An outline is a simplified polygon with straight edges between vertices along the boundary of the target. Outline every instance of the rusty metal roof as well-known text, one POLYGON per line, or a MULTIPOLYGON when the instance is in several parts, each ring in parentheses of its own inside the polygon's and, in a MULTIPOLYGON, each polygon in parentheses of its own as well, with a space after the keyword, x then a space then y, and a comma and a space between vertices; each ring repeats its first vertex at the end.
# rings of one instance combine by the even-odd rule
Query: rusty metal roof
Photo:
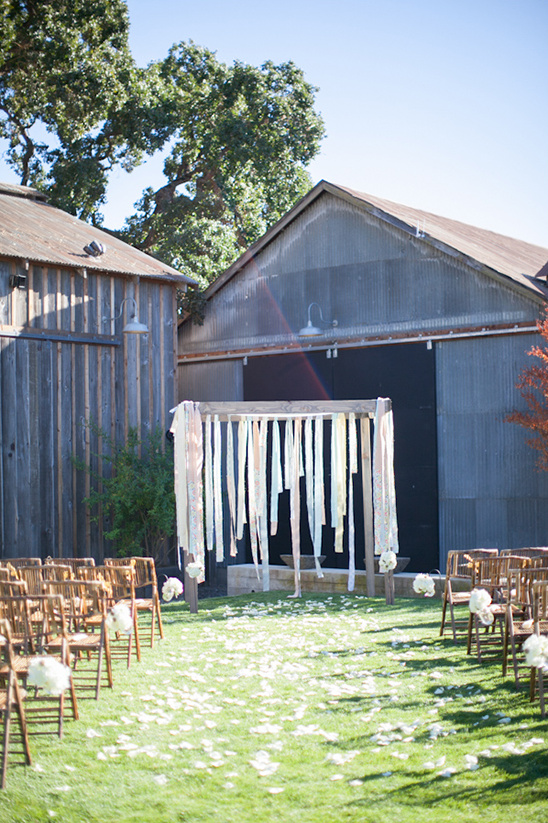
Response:
POLYGON ((109 273, 149 277, 194 285, 193 280, 174 269, 102 230, 92 226, 73 216, 48 204, 45 195, 28 187, 0 183, 0 257, 14 258, 52 266, 86 268, 109 273), (105 253, 95 257, 85 252, 83 248, 93 241, 106 247, 105 253))
POLYGON ((471 266, 487 268, 513 281, 543 299, 548 299, 548 285, 537 277, 547 277, 548 249, 416 209, 324 181, 320 182, 209 287, 207 294, 212 295, 255 255, 278 235, 290 222, 298 217, 312 202, 325 193, 347 200, 382 220, 406 231, 452 256, 463 257, 471 266))

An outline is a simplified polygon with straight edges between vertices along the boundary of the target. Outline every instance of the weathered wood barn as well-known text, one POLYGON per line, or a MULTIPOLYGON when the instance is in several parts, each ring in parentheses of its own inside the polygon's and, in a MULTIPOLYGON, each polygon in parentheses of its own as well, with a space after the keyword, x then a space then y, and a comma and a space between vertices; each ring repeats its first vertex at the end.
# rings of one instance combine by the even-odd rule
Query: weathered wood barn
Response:
MULTIPOLYGON (((392 398, 394 411, 396 486, 401 553, 412 558, 409 570, 443 569, 447 550, 489 546, 507 548, 548 543, 548 477, 534 469, 535 458, 522 429, 503 420, 507 413, 524 405, 515 385, 520 370, 527 365, 527 351, 539 339, 535 323, 546 306, 548 290, 542 270, 548 260, 548 250, 322 181, 208 288, 205 325, 182 324, 179 330, 179 400, 276 400, 392 398)), ((331 553, 332 533, 326 526, 323 542, 328 566, 346 563, 331 553)), ((287 550, 287 533, 271 546, 271 557, 287 550)), ((242 548, 236 562, 249 562, 242 548)))
POLYGON ((188 278, 106 233, 48 205, 43 194, 25 187, 0 184, 0 557, 94 555, 100 560, 105 548, 100 527, 92 523, 82 501, 91 488, 89 475, 75 469, 71 457, 83 458, 101 476, 103 461, 96 459, 105 445, 87 424, 92 421, 118 443, 123 443, 130 426, 144 435, 158 425, 167 430, 171 419, 169 412, 175 403, 176 291, 187 287, 188 278), (149 333, 123 333, 136 316, 149 333))

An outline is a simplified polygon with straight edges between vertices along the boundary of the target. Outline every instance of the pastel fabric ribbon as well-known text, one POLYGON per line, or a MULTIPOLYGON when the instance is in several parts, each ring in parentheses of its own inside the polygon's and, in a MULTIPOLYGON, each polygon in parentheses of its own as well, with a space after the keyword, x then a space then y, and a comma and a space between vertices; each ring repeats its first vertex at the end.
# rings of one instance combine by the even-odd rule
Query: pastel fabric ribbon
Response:
POLYGON ((237 554, 236 535, 236 490, 235 479, 234 452, 233 423, 229 415, 227 426, 227 450, 226 473, 227 492, 229 516, 230 544, 230 556, 234 558, 237 554))
POLYGON ((335 553, 343 553, 344 519, 346 509, 346 419, 344 414, 333 414, 332 419, 331 473, 331 524, 335 531, 335 553))
POLYGON ((348 538, 349 560, 348 591, 353 591, 355 587, 355 533, 354 510, 353 483, 353 476, 358 470, 357 447, 357 438, 355 414, 350 413, 348 419, 348 454, 349 458, 348 467, 348 538))
POLYGON ((278 526, 278 512, 279 496, 283 490, 283 482, 280 447, 280 434, 279 421, 275 419, 272 425, 272 445, 271 468, 271 486, 270 509, 270 535, 276 535, 278 526))
POLYGON ((181 549, 200 564, 201 571, 197 582, 204 582, 205 578, 204 536, 203 525, 203 485, 202 480, 203 458, 203 445, 202 422, 198 404, 191 401, 185 401, 176 408, 170 430, 174 436, 174 477, 176 497, 176 512, 179 558, 179 567, 182 567, 181 549))
POLYGON ((390 401, 386 398, 377 398, 373 442, 373 504, 374 536, 375 554, 380 555, 386 550, 399 551, 394 472, 394 443, 393 414, 390 408, 390 401))
POLYGON ((223 515, 222 494, 222 448, 221 427, 219 416, 215 414, 214 419, 214 446, 213 469, 214 520, 215 532, 216 561, 221 563, 224 559, 223 515))
POLYGON ((204 470, 205 510, 205 527, 206 547, 208 552, 213 551, 214 541, 214 509, 213 486, 213 462, 212 439, 212 420, 211 415, 207 415, 204 425, 205 455, 204 470))

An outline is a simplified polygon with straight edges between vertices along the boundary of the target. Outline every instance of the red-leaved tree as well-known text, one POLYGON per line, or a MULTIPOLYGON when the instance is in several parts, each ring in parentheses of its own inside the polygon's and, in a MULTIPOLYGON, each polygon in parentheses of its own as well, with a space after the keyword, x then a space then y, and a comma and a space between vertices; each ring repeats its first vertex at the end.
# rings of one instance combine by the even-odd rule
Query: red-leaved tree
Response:
MULTIPOLYGON (((538 359, 537 362, 523 370, 516 385, 529 408, 528 412, 515 411, 507 416, 506 420, 521 425, 535 435, 526 442, 538 452, 537 467, 548 472, 548 347, 535 344, 527 354, 538 359)), ((544 319, 536 322, 538 329, 544 341, 548 344, 548 309, 544 319)))

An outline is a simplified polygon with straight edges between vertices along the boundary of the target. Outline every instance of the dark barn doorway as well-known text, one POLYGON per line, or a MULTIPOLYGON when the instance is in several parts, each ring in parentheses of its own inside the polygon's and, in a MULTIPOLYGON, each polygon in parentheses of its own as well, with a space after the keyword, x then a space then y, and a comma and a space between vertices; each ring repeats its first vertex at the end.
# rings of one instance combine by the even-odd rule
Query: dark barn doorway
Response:
MULTIPOLYGON (((393 405, 395 440, 395 474, 399 531, 400 553, 412 559, 407 571, 429 571, 439 566, 435 359, 434 348, 428 349, 425 343, 338 350, 338 357, 327 358, 325 351, 256 357, 250 357, 244 369, 244 401, 280 400, 336 400, 371 399, 380 396, 391 397, 393 405)), ((271 564, 280 564, 280 554, 290 553, 291 546, 287 492, 280 497, 280 512, 278 534, 270 539, 271 564)), ((364 569, 363 518, 360 480, 355 480, 356 569, 364 569)), ((322 553, 326 555, 325 567, 347 568, 347 553, 340 555, 333 551, 333 530, 328 525, 324 528, 322 553)), ((301 522, 301 545, 303 553, 313 553, 305 510, 301 522)), ((326 460, 326 494, 329 495, 329 464, 326 460)), ((330 427, 326 426, 326 456, 329 452, 330 427)), ((251 562, 249 548, 247 562, 251 562)))

